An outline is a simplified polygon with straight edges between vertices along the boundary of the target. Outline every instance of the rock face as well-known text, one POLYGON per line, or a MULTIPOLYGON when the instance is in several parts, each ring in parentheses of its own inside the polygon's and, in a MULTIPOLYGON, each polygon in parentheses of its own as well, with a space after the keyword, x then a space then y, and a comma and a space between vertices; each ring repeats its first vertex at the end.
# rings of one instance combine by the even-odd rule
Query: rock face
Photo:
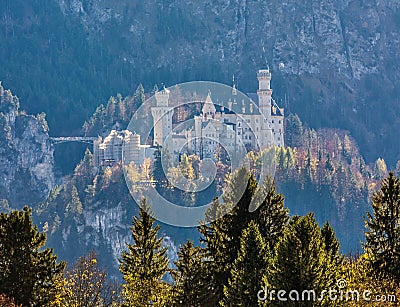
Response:
MULTIPOLYGON (((297 75, 319 73, 326 69, 332 69, 347 79, 361 79, 365 74, 385 71, 384 63, 399 56, 396 51, 400 45, 400 34, 397 27, 400 10, 398 1, 326 0, 322 1, 310 0, 300 2, 295 0, 277 1, 220 0, 216 1, 151 1, 57 0, 64 14, 74 16, 80 19, 85 29, 92 35, 98 32, 107 33, 118 27, 121 32, 116 34, 130 44, 122 48, 120 55, 130 62, 147 59, 139 56, 158 46, 156 65, 160 67, 164 65, 173 63, 173 59, 195 67, 200 64, 198 60, 200 55, 222 63, 226 68, 222 71, 239 70, 245 75, 250 71, 241 66, 245 64, 254 72, 254 67, 263 63, 262 52, 265 52, 265 58, 277 71, 280 63, 284 64, 284 73, 297 75)), ((174 71, 180 71, 182 67, 176 66, 174 71)))
POLYGON ((229 83, 234 73, 239 83, 239 89, 249 92, 255 90, 256 85, 254 72, 268 62, 273 72, 277 99, 282 101, 288 111, 297 113, 312 127, 331 127, 349 129, 360 144, 364 154, 370 161, 383 154, 390 165, 399 159, 399 152, 386 144, 395 136, 390 128, 397 123, 400 110, 398 99, 400 92, 399 50, 400 46, 400 5, 398 1, 363 0, 251 1, 247 0, 187 1, 152 1, 56 0, 65 16, 80 21, 91 42, 100 42, 114 59, 114 64, 131 70, 135 78, 149 85, 159 81, 171 84, 197 79, 218 81, 229 83), (385 154, 376 150, 386 145, 385 154))
POLYGON ((4 90, 0 83, 0 181, 0 199, 7 199, 11 207, 21 208, 24 205, 33 205, 45 199, 49 190, 54 186, 55 182, 54 171, 53 148, 47 132, 47 124, 43 115, 35 116, 27 115, 19 112, 19 99, 8 90, 4 90))

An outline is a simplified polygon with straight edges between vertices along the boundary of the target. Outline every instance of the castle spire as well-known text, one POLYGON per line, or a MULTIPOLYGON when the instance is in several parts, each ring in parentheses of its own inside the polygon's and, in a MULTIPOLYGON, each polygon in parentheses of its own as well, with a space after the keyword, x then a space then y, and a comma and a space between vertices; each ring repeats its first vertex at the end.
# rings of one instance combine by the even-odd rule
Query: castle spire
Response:
POLYGON ((232 82, 233 82, 232 89, 232 95, 237 95, 237 91, 235 81, 235 77, 233 73, 232 82))

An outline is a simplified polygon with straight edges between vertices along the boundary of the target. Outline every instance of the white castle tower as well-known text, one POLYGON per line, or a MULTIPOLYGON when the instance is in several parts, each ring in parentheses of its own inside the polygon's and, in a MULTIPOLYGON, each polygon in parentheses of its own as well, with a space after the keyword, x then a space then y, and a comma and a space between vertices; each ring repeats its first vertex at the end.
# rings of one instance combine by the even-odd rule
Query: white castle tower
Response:
POLYGON ((153 116, 154 138, 153 145, 161 145, 165 142, 166 138, 172 131, 172 123, 173 109, 169 107, 169 103, 168 105, 170 91, 164 87, 162 90, 155 93, 156 106, 151 108, 152 116, 153 116))
POLYGON ((271 119, 272 95, 272 90, 270 86, 271 76, 271 74, 268 67, 267 69, 259 70, 257 74, 257 78, 259 82, 259 87, 257 92, 260 112, 264 115, 264 116, 269 123, 271 119))

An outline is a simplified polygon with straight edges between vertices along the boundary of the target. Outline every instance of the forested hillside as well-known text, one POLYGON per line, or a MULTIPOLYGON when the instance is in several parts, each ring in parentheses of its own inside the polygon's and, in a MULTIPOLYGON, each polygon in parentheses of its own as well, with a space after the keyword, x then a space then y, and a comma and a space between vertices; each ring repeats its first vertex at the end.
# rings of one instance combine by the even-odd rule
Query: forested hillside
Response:
POLYGON ((170 85, 191 80, 210 80, 229 84, 234 73, 243 92, 254 92, 256 88, 255 72, 268 62, 273 73, 273 86, 275 98, 290 112, 298 114, 312 128, 329 127, 348 130, 355 138, 369 163, 382 156, 392 168, 400 158, 394 127, 399 125, 399 43, 399 2, 392 0, 383 2, 358 0, 334 1, 274 1, 270 2, 232 1, 225 0, 200 2, 192 1, 108 1, 52 0, 38 1, 5 0, 0 9, 0 79, 22 99, 22 110, 35 114, 46 111, 53 135, 77 133, 84 122, 100 103, 119 92, 131 96, 139 83, 143 83, 146 92, 150 92, 154 83, 170 85))

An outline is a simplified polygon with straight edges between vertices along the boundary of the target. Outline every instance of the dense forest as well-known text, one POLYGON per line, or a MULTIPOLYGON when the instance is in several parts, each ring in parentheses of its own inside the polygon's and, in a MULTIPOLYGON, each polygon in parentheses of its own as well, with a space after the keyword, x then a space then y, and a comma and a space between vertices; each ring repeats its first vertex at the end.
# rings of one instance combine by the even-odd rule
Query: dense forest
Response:
POLYGON ((230 182, 224 203, 215 200, 207 213, 204 223, 197 228, 202 242, 198 245, 190 241, 181 244, 174 268, 170 268, 160 229, 151 213, 151 205, 144 199, 140 205, 139 215, 133 217, 131 229, 132 243, 127 243, 119 259, 119 270, 124 279, 121 283, 107 277, 107 273, 99 264, 96 253, 92 252, 82 256, 74 263, 59 262, 52 249, 46 248, 46 234, 38 230, 31 220, 32 209, 14 210, 0 215, 0 306, 238 306, 387 306, 394 303, 400 294, 399 283, 400 279, 399 266, 400 179, 391 173, 381 181, 380 188, 372 196, 372 210, 366 213, 365 223, 366 229, 362 253, 344 256, 340 251, 340 244, 331 225, 327 222, 321 227, 317 222, 313 213, 290 216, 282 194, 278 194, 271 178, 259 187, 252 173, 243 168, 237 171, 230 182), (257 209, 251 213, 248 209, 253 199, 257 199, 257 209), (231 203, 238 198, 237 193, 243 186, 244 192, 237 203, 231 203), (165 281, 166 275, 172 276, 172 282, 165 281))
POLYGON ((0 307, 52 307, 205 306, 397 306, 400 293, 400 158, 397 127, 400 123, 400 5, 397 0, 295 1, 228 1, 36 0, 3 0, 0 6, 0 307), (156 147, 154 155, 139 165, 119 161, 97 168, 92 145, 77 143, 55 143, 53 136, 105 137, 113 130, 125 130, 135 113, 158 89, 157 84, 167 86, 197 80, 234 84, 240 92, 255 93, 257 86, 256 71, 267 67, 272 71, 273 96, 279 106, 285 109, 285 147, 272 147, 246 153, 246 166, 231 172, 229 159, 221 152, 215 154, 216 175, 213 180, 203 177, 201 169, 205 166, 198 155, 182 154, 174 165, 167 148, 156 147), (154 199, 145 196, 150 186, 173 204, 190 208, 211 205, 197 227, 178 227, 161 222, 153 210, 154 199), (267 161, 269 174, 264 179, 262 171, 267 161), (163 170, 161 155, 169 161, 163 170), (204 184, 208 189, 196 192, 204 184))
POLYGON ((5 0, 0 10, 0 80, 22 99, 21 109, 31 114, 46 112, 52 136, 78 134, 81 126, 104 100, 118 92, 131 96, 141 81, 148 93, 155 83, 171 85, 194 80, 208 80, 230 84, 234 73, 243 92, 256 92, 255 72, 268 63, 273 73, 272 86, 276 100, 290 112, 298 114, 307 125, 315 129, 326 127, 349 130, 356 140, 369 164, 381 155, 392 169, 399 158, 394 127, 399 124, 399 76, 398 63, 400 7, 397 1, 373 2, 361 0, 288 3, 276 0, 269 2, 218 1, 214 3, 193 1, 127 1, 35 0, 27 2, 20 0, 5 0))

